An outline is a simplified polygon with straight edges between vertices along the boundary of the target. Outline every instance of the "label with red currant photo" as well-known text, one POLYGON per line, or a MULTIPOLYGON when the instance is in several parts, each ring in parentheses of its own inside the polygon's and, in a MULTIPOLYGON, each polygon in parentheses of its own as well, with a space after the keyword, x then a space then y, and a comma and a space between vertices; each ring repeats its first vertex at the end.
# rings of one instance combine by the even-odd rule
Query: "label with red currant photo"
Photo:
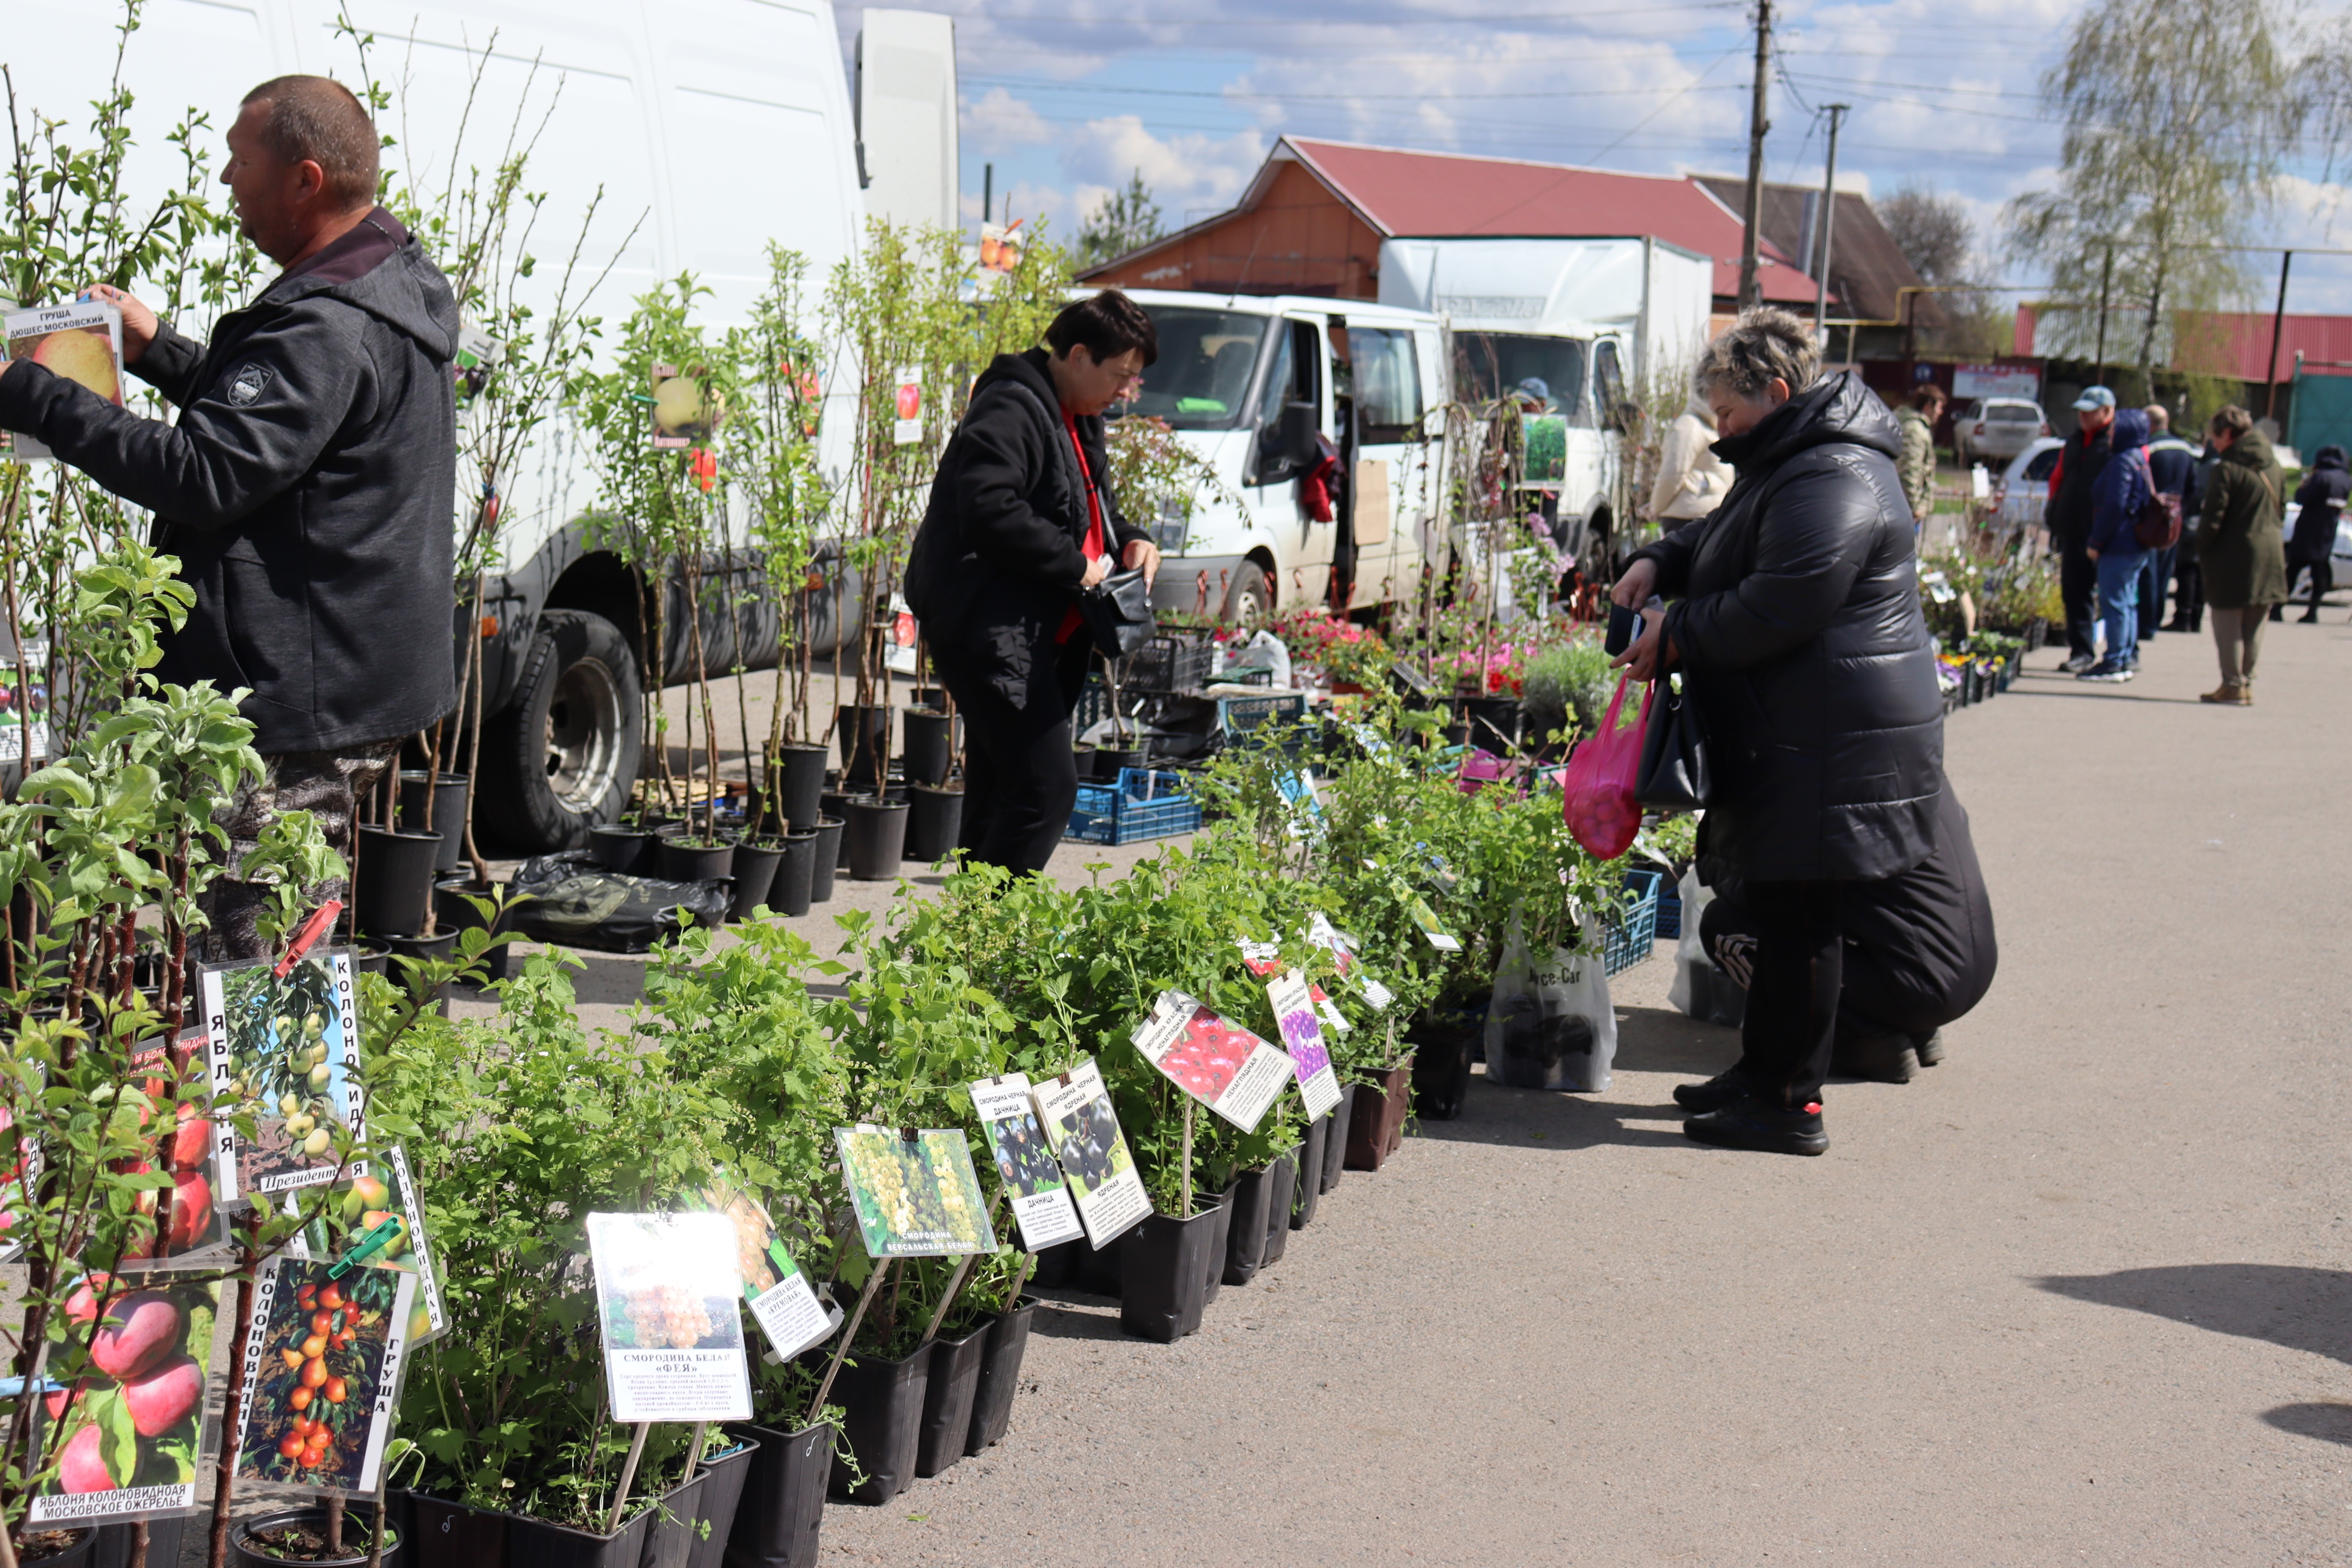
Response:
POLYGON ((1139 1051, 1174 1084, 1244 1132, 1253 1131, 1294 1075, 1290 1058, 1280 1049, 1183 993, 1167 990, 1130 1037, 1139 1051))

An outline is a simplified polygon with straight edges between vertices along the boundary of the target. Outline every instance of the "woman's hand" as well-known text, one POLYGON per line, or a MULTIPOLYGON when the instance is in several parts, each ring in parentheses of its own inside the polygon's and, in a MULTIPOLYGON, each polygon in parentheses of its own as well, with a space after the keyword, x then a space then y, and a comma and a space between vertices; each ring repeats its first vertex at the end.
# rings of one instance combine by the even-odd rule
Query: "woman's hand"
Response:
POLYGON ((1123 563, 1128 570, 1140 568, 1145 574, 1147 590, 1154 584, 1161 561, 1161 552, 1151 541, 1139 539, 1129 542, 1124 550, 1123 563))
MULTIPOLYGON (((1612 661, 1612 668, 1624 668, 1635 681, 1647 681, 1656 679, 1676 661, 1677 651, 1663 630, 1665 614, 1662 608, 1643 612, 1643 630, 1626 651, 1612 661)), ((1647 567, 1651 564, 1645 562, 1637 564, 1647 567)))
POLYGON ((1612 600, 1617 605, 1627 608, 1639 608, 1656 594, 1658 566, 1654 560, 1643 559, 1633 562, 1618 579, 1612 590, 1612 600))
POLYGON ((1111 565, 1110 558, 1107 555, 1089 560, 1080 585, 1082 589, 1096 586, 1104 581, 1109 574, 1111 565))

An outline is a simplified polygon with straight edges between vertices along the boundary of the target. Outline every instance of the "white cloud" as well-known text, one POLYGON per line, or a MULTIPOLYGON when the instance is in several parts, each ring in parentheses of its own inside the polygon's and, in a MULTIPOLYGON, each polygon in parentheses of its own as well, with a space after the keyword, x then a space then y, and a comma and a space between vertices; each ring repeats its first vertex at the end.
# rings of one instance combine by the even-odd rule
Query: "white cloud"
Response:
POLYGON ((1064 157, 1064 167, 1080 183, 1075 193, 1076 212, 1087 212, 1111 190, 1124 186, 1133 174, 1139 173, 1171 228, 1230 206, 1264 160, 1271 140, 1254 131, 1220 138, 1210 134, 1181 133, 1162 138, 1147 128, 1139 117, 1129 115, 1087 122, 1078 146, 1064 157))
POLYGON ((967 98, 961 109, 961 135, 975 151, 996 153, 1020 147, 1045 144, 1053 139, 1054 132, 1030 102, 1013 97, 1007 89, 996 86, 975 101, 967 98))

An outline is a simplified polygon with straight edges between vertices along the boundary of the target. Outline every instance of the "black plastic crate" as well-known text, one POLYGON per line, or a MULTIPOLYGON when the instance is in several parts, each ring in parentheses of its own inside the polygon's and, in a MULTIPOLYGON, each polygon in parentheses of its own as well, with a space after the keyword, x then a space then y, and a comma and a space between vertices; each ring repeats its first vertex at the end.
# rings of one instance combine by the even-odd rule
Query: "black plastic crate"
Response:
POLYGON ((1152 692, 1194 691, 1207 683, 1212 650, 1207 641, 1188 634, 1161 633, 1123 662, 1120 673, 1121 689, 1152 692))

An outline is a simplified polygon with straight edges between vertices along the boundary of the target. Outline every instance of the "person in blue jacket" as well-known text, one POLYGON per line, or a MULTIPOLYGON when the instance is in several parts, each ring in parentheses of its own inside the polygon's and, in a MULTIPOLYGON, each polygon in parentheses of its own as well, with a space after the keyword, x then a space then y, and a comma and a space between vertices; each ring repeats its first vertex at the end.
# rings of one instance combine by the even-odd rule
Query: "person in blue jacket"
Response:
POLYGON ((2096 595, 2105 636, 2105 650, 2098 661, 2077 679, 2105 682, 2126 682, 2136 675, 2137 660, 2137 603, 2141 569, 2148 552, 2137 539, 2134 527, 2140 511, 2154 493, 2146 451, 2149 421, 2142 409, 2119 410, 2112 426, 2111 456, 2094 489, 2091 529, 2086 552, 2097 569, 2096 595))

